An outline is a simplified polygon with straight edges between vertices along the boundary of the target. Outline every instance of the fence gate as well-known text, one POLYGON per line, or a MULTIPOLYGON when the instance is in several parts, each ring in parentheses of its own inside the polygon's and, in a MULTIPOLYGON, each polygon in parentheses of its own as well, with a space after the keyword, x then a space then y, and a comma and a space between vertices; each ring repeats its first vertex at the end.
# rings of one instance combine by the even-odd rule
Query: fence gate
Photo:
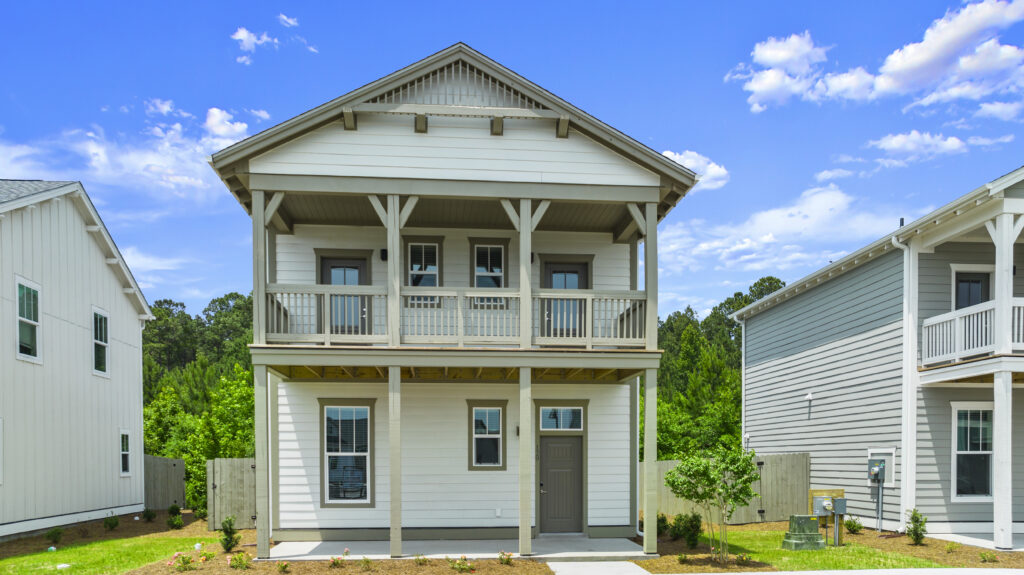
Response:
POLYGON ((144 460, 145 507, 155 510, 165 510, 172 505, 185 506, 185 469, 184 460, 159 457, 146 454, 144 460))
POLYGON ((256 502, 255 487, 255 458, 231 458, 229 459, 216 459, 207 461, 208 526, 210 530, 218 529, 225 518, 234 515, 236 529, 255 529, 256 502))

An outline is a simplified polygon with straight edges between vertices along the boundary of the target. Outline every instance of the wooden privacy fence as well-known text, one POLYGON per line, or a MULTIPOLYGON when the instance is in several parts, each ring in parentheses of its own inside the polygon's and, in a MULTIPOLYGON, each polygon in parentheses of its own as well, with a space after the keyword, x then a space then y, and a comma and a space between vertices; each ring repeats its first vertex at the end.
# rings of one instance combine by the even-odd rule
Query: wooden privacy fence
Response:
POLYGON ((166 509, 172 505, 185 506, 185 467, 184 460, 159 457, 150 455, 144 455, 144 474, 145 506, 150 509, 157 510, 166 509))
POLYGON ((235 527, 241 529, 255 529, 256 502, 255 485, 255 458, 231 458, 208 460, 206 464, 207 476, 207 496, 208 526, 210 530, 219 529, 222 521, 229 516, 235 517, 235 527))
MULTIPOLYGON (((759 496, 753 498, 748 506, 736 509, 729 523, 738 524, 779 521, 785 521, 793 514, 805 514, 810 483, 810 453, 791 453, 757 456, 756 460, 760 473, 760 479, 751 486, 759 496)), ((664 483, 665 473, 677 466, 679 461, 658 461, 658 511, 669 516, 700 511, 693 503, 677 498, 664 483)), ((644 467, 640 464, 640 486, 646 485, 643 480, 644 467)))

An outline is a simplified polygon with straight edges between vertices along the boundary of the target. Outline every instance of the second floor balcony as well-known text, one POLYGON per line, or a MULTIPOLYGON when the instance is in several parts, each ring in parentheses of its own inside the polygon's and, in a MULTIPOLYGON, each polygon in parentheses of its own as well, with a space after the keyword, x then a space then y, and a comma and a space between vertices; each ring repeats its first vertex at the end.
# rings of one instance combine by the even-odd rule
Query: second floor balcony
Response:
MULTIPOLYGON (((985 302, 928 318, 922 323, 921 338, 921 361, 923 366, 930 366, 967 360, 993 354, 996 350, 996 323, 997 303, 994 299, 985 302)), ((1013 352, 1024 351, 1024 298, 1016 297, 1011 300, 1009 326, 1013 352)))

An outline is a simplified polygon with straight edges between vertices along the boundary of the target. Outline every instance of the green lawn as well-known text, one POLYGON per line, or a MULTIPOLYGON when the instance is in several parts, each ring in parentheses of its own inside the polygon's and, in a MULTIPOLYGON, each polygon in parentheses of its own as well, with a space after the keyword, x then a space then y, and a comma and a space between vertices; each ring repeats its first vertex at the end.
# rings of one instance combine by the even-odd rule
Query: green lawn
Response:
POLYGON ((928 560, 880 550, 857 544, 848 544, 841 547, 830 547, 816 551, 791 551, 780 548, 784 533, 767 531, 733 531, 728 534, 729 542, 729 549, 732 554, 745 553, 750 554, 753 560, 769 564, 779 570, 811 570, 943 567, 946 566, 928 560))
POLYGON ((165 558, 169 559, 175 552, 191 550, 195 543, 201 542, 205 544, 216 543, 217 539, 212 537, 200 538, 174 537, 134 537, 122 539, 115 539, 62 548, 54 552, 43 552, 0 560, 0 574, 48 573, 52 572, 64 574, 113 574, 122 573, 165 558), (58 564, 70 564, 70 568, 57 571, 58 564))

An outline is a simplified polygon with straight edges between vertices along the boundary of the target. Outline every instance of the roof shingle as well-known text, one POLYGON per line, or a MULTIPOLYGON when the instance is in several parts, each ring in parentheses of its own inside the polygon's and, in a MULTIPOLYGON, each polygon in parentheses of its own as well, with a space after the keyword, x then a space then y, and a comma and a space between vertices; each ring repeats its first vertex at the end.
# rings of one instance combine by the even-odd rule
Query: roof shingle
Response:
POLYGON ((18 180, 0 179, 0 204, 9 202, 24 198, 29 196, 46 192, 75 183, 71 181, 18 180))

